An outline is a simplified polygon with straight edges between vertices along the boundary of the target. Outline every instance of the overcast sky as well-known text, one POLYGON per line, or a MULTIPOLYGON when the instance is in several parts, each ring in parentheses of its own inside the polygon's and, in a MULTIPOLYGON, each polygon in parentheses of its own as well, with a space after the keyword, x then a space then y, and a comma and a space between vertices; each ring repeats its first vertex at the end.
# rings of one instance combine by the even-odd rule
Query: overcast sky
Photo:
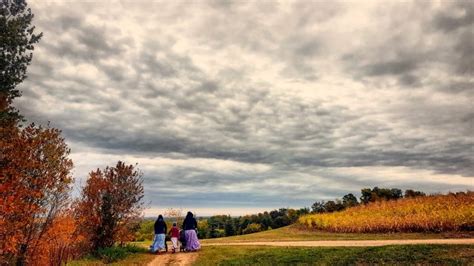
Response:
POLYGON ((35 17, 34 24, 45 34, 35 50, 27 81, 22 84, 23 96, 15 102, 27 119, 62 129, 75 164, 76 194, 90 170, 115 164, 119 160, 138 165, 143 172, 148 215, 155 215, 170 207, 195 211, 198 215, 251 213, 282 207, 309 207, 314 201, 331 199, 372 186, 410 188, 431 192, 443 192, 474 189, 474 5, 472 1, 366 1, 337 3, 333 1, 254 1, 200 1, 148 3, 143 1, 67 1, 61 2, 29 1, 35 17))

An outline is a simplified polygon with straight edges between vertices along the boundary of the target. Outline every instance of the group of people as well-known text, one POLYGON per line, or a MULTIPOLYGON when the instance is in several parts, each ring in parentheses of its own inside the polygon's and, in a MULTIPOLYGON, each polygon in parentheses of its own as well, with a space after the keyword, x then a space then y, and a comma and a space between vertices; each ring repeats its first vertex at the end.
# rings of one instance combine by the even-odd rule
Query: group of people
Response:
POLYGON ((181 251, 195 251, 200 249, 200 245, 197 234, 197 222, 192 213, 188 212, 184 220, 181 230, 178 227, 176 222, 173 223, 173 227, 168 232, 166 224, 162 215, 159 215, 154 225, 154 234, 155 232, 154 240, 150 248, 150 252, 154 253, 158 253, 163 250, 167 251, 168 250, 166 242, 166 234, 169 234, 172 244, 172 252, 175 253, 179 246, 181 251))

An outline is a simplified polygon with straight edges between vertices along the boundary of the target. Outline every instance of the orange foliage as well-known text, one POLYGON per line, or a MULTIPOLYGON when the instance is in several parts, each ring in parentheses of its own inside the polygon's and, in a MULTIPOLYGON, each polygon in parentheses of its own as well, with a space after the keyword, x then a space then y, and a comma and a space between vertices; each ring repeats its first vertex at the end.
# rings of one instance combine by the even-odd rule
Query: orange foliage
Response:
POLYGON ((73 218, 70 211, 62 214, 54 220, 48 230, 40 240, 37 251, 36 253, 31 255, 36 259, 30 263, 36 265, 61 265, 65 262, 78 257, 82 254, 81 249, 82 251, 81 245, 85 239, 84 236, 78 234, 76 221, 73 218))
POLYGON ((119 161, 115 167, 108 167, 103 171, 99 169, 90 173, 89 178, 86 185, 83 189, 81 198, 76 204, 76 217, 80 225, 79 231, 87 237, 90 250, 96 250, 99 248, 112 246, 116 242, 122 243, 133 239, 135 228, 138 224, 138 219, 141 215, 142 205, 141 200, 144 194, 142 183, 141 173, 135 169, 133 165, 126 165, 119 161))
POLYGON ((460 193, 451 193, 447 195, 435 195, 423 197, 407 198, 394 201, 387 201, 375 202, 347 209, 341 212, 307 215, 299 218, 299 222, 309 227, 335 232, 389 232, 450 231, 461 230, 465 229, 472 230, 474 227, 474 192, 460 193))
POLYGON ((27 261, 28 254, 35 250, 41 237, 49 228, 56 215, 64 206, 67 201, 69 189, 72 182, 70 172, 73 166, 71 160, 67 158, 69 150, 62 137, 59 130, 51 128, 42 128, 32 124, 23 129, 13 127, 0 127, 0 134, 0 258, 0 262, 27 261))

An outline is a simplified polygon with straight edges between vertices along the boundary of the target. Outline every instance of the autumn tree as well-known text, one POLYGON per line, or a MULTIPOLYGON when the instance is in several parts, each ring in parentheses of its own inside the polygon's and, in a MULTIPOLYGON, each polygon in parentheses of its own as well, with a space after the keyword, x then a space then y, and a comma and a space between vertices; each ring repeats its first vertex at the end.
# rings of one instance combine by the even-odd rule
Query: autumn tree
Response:
POLYGON ((101 248, 113 246, 114 243, 128 241, 133 237, 133 232, 138 224, 140 218, 143 205, 142 200, 144 194, 142 174, 132 165, 128 165, 119 161, 115 167, 107 167, 103 170, 98 169, 90 173, 86 184, 82 191, 81 197, 76 204, 76 217, 80 226, 79 230, 85 235, 89 244, 89 248, 94 252, 101 248))
POLYGON ((36 252, 40 240, 67 202, 72 181, 71 170, 73 166, 72 162, 68 157, 70 151, 60 134, 59 130, 51 128, 44 128, 33 124, 21 129, 10 127, 1 127, 2 135, 9 137, 0 138, 0 258, 5 262, 20 265, 27 263, 32 254, 36 252))
POLYGON ((0 126, 5 126, 5 124, 15 124, 20 118, 18 111, 11 106, 13 99, 20 96, 21 94, 17 87, 26 77, 26 70, 32 59, 32 53, 34 46, 42 37, 42 33, 38 34, 34 33, 35 28, 32 24, 33 15, 25 0, 2 0, 0 3, 0 126))

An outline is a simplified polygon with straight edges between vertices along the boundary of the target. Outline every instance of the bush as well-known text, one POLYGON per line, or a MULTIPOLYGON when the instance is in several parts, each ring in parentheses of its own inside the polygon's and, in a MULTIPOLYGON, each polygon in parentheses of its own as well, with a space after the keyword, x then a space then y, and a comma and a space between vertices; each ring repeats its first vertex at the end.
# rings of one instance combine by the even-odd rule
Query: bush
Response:
POLYGON ((244 234, 254 233, 262 231, 261 225, 256 223, 252 223, 248 225, 242 232, 244 234))

